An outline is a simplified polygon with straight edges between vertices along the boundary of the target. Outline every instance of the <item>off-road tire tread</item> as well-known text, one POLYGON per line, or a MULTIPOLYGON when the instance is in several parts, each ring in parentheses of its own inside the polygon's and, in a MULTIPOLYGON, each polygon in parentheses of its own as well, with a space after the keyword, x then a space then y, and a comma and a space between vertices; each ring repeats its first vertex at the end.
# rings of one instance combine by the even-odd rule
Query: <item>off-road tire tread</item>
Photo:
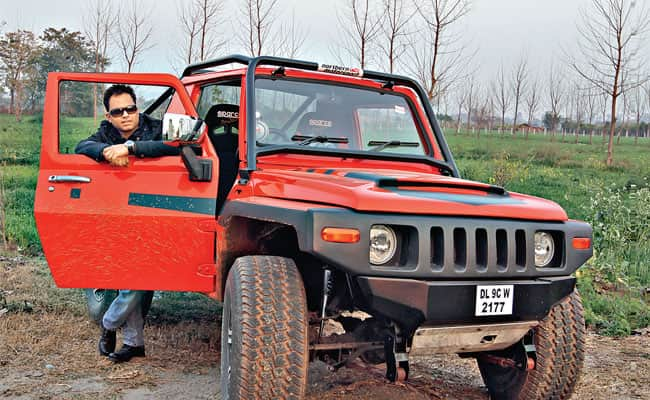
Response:
POLYGON ((249 256, 238 258, 231 269, 226 286, 226 291, 233 303, 232 312, 232 336, 230 398, 243 399, 299 399, 304 397, 307 384, 308 354, 308 326, 306 297, 300 273, 291 259, 269 256, 249 256))
POLYGON ((562 400, 570 397, 574 390, 581 371, 584 360, 584 340, 586 332, 583 313, 583 309, 579 294, 575 291, 552 308, 548 316, 544 318, 536 330, 535 342, 537 355, 536 368, 528 374, 518 398, 543 400, 552 399, 562 400))
MULTIPOLYGON (((479 368, 493 400, 567 400, 573 392, 581 371, 584 360, 585 336, 584 312, 578 291, 574 292, 552 307, 549 313, 534 330, 534 342, 536 346, 536 368, 529 372, 517 369, 503 368, 488 363, 479 359, 479 368)), ((497 354, 498 356, 513 357, 520 360, 522 350, 518 344, 497 354)))

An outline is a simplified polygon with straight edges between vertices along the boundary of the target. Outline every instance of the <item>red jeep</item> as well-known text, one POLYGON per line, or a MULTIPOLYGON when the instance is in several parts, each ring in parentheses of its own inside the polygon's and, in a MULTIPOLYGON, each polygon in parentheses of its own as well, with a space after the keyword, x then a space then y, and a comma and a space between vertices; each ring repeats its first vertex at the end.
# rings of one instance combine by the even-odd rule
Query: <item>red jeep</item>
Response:
POLYGON ((563 209, 551 201, 506 191, 501 187, 461 179, 423 88, 408 77, 280 58, 233 56, 188 66, 180 79, 166 74, 104 74, 50 73, 47 86, 40 170, 36 192, 35 215, 40 237, 54 279, 59 287, 191 291, 200 292, 223 302, 221 388, 224 398, 301 398, 305 393, 309 359, 320 358, 338 367, 357 357, 371 363, 385 363, 389 380, 407 379, 409 356, 443 351, 476 358, 484 380, 493 398, 569 398, 582 368, 585 333, 583 311, 572 275, 592 254, 590 225, 569 219, 563 209), (61 116, 81 94, 68 86, 81 82, 163 86, 166 90, 148 104, 145 112, 164 119, 168 143, 181 147, 181 156, 131 160, 128 168, 115 167, 69 153, 61 116), (326 332, 325 325, 339 328, 337 334, 326 332), (243 66, 225 70, 231 63, 243 66))

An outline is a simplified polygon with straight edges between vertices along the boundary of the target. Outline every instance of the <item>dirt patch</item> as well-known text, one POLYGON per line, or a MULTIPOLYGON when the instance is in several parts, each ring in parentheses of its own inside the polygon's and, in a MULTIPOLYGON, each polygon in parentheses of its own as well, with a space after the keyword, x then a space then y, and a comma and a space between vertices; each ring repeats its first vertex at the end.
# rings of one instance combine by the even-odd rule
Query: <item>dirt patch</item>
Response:
MULTIPOLYGON (((97 353, 98 328, 86 318, 81 291, 55 289, 43 260, 0 258, 0 398, 19 399, 85 399, 108 398, 135 399, 199 399, 218 398, 220 325, 217 316, 206 318, 204 311, 174 324, 163 318, 150 318, 146 327, 147 357, 116 366, 97 353)), ((454 355, 431 356, 411 359, 411 375, 408 384, 392 384, 385 381, 383 366, 373 367, 359 362, 332 372, 324 363, 314 362, 310 364, 308 400, 327 400, 352 398, 377 400, 462 399, 489 399, 474 360, 460 358, 454 355)), ((645 399, 650 391, 648 376, 650 369, 650 329, 638 335, 616 340, 589 333, 585 367, 573 399, 645 399)), ((191 315, 192 303, 185 305, 191 315)))

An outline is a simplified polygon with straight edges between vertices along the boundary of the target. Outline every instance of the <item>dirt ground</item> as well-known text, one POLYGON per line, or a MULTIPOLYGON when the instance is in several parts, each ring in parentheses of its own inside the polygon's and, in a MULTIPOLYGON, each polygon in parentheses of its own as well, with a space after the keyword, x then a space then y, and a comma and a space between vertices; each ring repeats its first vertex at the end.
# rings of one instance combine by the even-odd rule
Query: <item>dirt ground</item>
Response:
MULTIPOLYGON (((87 319, 79 293, 55 288, 43 261, 13 257, 0 256, 0 399, 96 399, 207 399, 218 398, 219 320, 206 318, 169 322, 156 317, 155 305, 146 327, 147 357, 117 366, 97 354, 98 327, 87 319)), ((310 364, 308 399, 396 399, 404 400, 427 399, 489 399, 474 360, 461 359, 453 354, 411 359, 411 378, 407 384, 390 384, 383 379, 383 369, 370 367, 360 363, 332 372, 321 361, 310 364)), ((619 340, 590 333, 587 339, 587 356, 581 379, 573 399, 650 399, 650 328, 619 340)))

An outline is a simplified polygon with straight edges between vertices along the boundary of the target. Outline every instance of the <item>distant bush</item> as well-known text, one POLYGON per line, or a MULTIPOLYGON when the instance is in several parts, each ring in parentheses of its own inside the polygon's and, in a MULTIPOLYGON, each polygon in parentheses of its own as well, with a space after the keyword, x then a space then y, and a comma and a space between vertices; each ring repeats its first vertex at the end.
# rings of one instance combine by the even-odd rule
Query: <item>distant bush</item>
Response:
POLYGON ((565 148, 558 144, 543 144, 531 149, 529 153, 533 158, 535 162, 548 166, 558 166, 563 161, 567 161, 572 158, 571 153, 565 148))

